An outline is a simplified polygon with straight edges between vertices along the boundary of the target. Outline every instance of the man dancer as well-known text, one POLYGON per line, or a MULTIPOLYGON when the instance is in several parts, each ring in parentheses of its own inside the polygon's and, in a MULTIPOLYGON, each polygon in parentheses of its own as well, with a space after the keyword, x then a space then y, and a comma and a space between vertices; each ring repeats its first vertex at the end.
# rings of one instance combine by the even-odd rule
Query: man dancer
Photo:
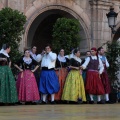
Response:
POLYGON ((46 54, 42 55, 41 60, 42 58, 41 65, 42 69, 40 77, 39 91, 43 94, 43 102, 41 103, 45 104, 46 102, 46 98, 49 93, 51 96, 51 104, 55 104, 54 98, 54 94, 58 92, 59 90, 59 86, 60 88, 58 78, 55 72, 54 67, 55 69, 55 64, 57 57, 57 55, 51 51, 51 47, 50 45, 46 45, 45 48, 45 53, 46 54))
POLYGON ((105 93, 105 97, 106 103, 109 103, 107 104, 111 103, 109 99, 110 87, 110 82, 108 77, 107 70, 106 70, 108 66, 109 68, 109 64, 105 55, 103 47, 99 47, 98 50, 98 56, 102 61, 104 66, 104 70, 102 74, 101 75, 101 79, 104 87, 105 93))
POLYGON ((91 48, 91 56, 87 58, 85 62, 81 67, 81 68, 85 69, 87 66, 87 72, 86 81, 86 85, 85 87, 86 91, 89 95, 91 100, 88 102, 91 104, 95 103, 94 102, 93 95, 97 95, 97 104, 102 104, 103 102, 101 100, 101 94, 102 96, 105 92, 104 93, 104 88, 102 82, 100 78, 100 73, 101 75, 104 69, 102 61, 100 60, 96 54, 97 54, 97 49, 95 48, 91 48))

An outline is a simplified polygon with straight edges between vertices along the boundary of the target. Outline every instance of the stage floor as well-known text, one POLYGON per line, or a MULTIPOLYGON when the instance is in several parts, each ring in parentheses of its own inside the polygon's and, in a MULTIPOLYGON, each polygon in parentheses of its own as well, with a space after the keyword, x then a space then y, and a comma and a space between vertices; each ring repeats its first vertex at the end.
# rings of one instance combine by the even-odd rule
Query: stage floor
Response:
POLYGON ((81 104, 83 105, 30 105, 12 106, 0 106, 0 120, 120 120, 120 104, 112 104, 96 105, 98 104, 90 105, 85 105, 81 104))

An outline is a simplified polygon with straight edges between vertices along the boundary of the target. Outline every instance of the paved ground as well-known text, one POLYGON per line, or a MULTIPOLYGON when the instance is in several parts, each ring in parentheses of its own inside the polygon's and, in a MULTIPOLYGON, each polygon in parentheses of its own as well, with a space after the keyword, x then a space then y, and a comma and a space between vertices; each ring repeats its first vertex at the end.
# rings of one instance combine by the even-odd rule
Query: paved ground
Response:
POLYGON ((96 105, 30 105, 12 106, 0 106, 0 120, 120 120, 120 104, 112 104, 108 105, 108 104, 103 105, 99 105, 95 104, 96 105))

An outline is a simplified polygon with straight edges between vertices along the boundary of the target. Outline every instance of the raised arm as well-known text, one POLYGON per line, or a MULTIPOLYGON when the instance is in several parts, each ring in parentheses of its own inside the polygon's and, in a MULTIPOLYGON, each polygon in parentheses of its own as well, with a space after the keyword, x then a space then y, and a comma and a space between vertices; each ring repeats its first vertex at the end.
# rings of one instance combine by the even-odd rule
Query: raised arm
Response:
POLYGON ((49 55, 50 58, 52 62, 56 60, 57 59, 57 55, 54 53, 50 52, 49 55))

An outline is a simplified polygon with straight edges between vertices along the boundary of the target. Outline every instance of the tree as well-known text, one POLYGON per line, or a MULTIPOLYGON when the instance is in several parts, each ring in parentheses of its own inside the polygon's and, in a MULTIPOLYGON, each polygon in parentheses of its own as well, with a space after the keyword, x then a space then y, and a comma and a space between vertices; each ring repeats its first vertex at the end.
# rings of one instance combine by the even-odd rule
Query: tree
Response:
POLYGON ((75 19, 59 18, 58 18, 54 26, 53 27, 53 36, 52 34, 53 38, 52 45, 54 50, 58 53, 62 47, 64 49, 66 54, 69 54, 70 53, 70 49, 73 48, 75 48, 79 46, 80 41, 80 37, 79 33, 80 29, 79 25, 79 21, 75 19))
POLYGON ((10 57, 11 55, 11 61, 14 62, 18 59, 19 59, 21 55, 18 49, 19 47, 19 43, 22 38, 21 37, 24 31, 24 25, 26 21, 26 17, 22 12, 21 14, 18 10, 14 10, 10 8, 3 8, 0 12, 0 48, 1 48, 3 44, 7 43, 10 44, 11 48, 10 57))
POLYGON ((112 41, 114 42, 107 42, 107 52, 106 53, 110 66, 107 71, 108 71, 109 78, 111 82, 112 87, 114 90, 118 90, 120 86, 119 84, 120 84, 118 77, 118 72, 120 69, 120 43, 116 41, 112 41))

